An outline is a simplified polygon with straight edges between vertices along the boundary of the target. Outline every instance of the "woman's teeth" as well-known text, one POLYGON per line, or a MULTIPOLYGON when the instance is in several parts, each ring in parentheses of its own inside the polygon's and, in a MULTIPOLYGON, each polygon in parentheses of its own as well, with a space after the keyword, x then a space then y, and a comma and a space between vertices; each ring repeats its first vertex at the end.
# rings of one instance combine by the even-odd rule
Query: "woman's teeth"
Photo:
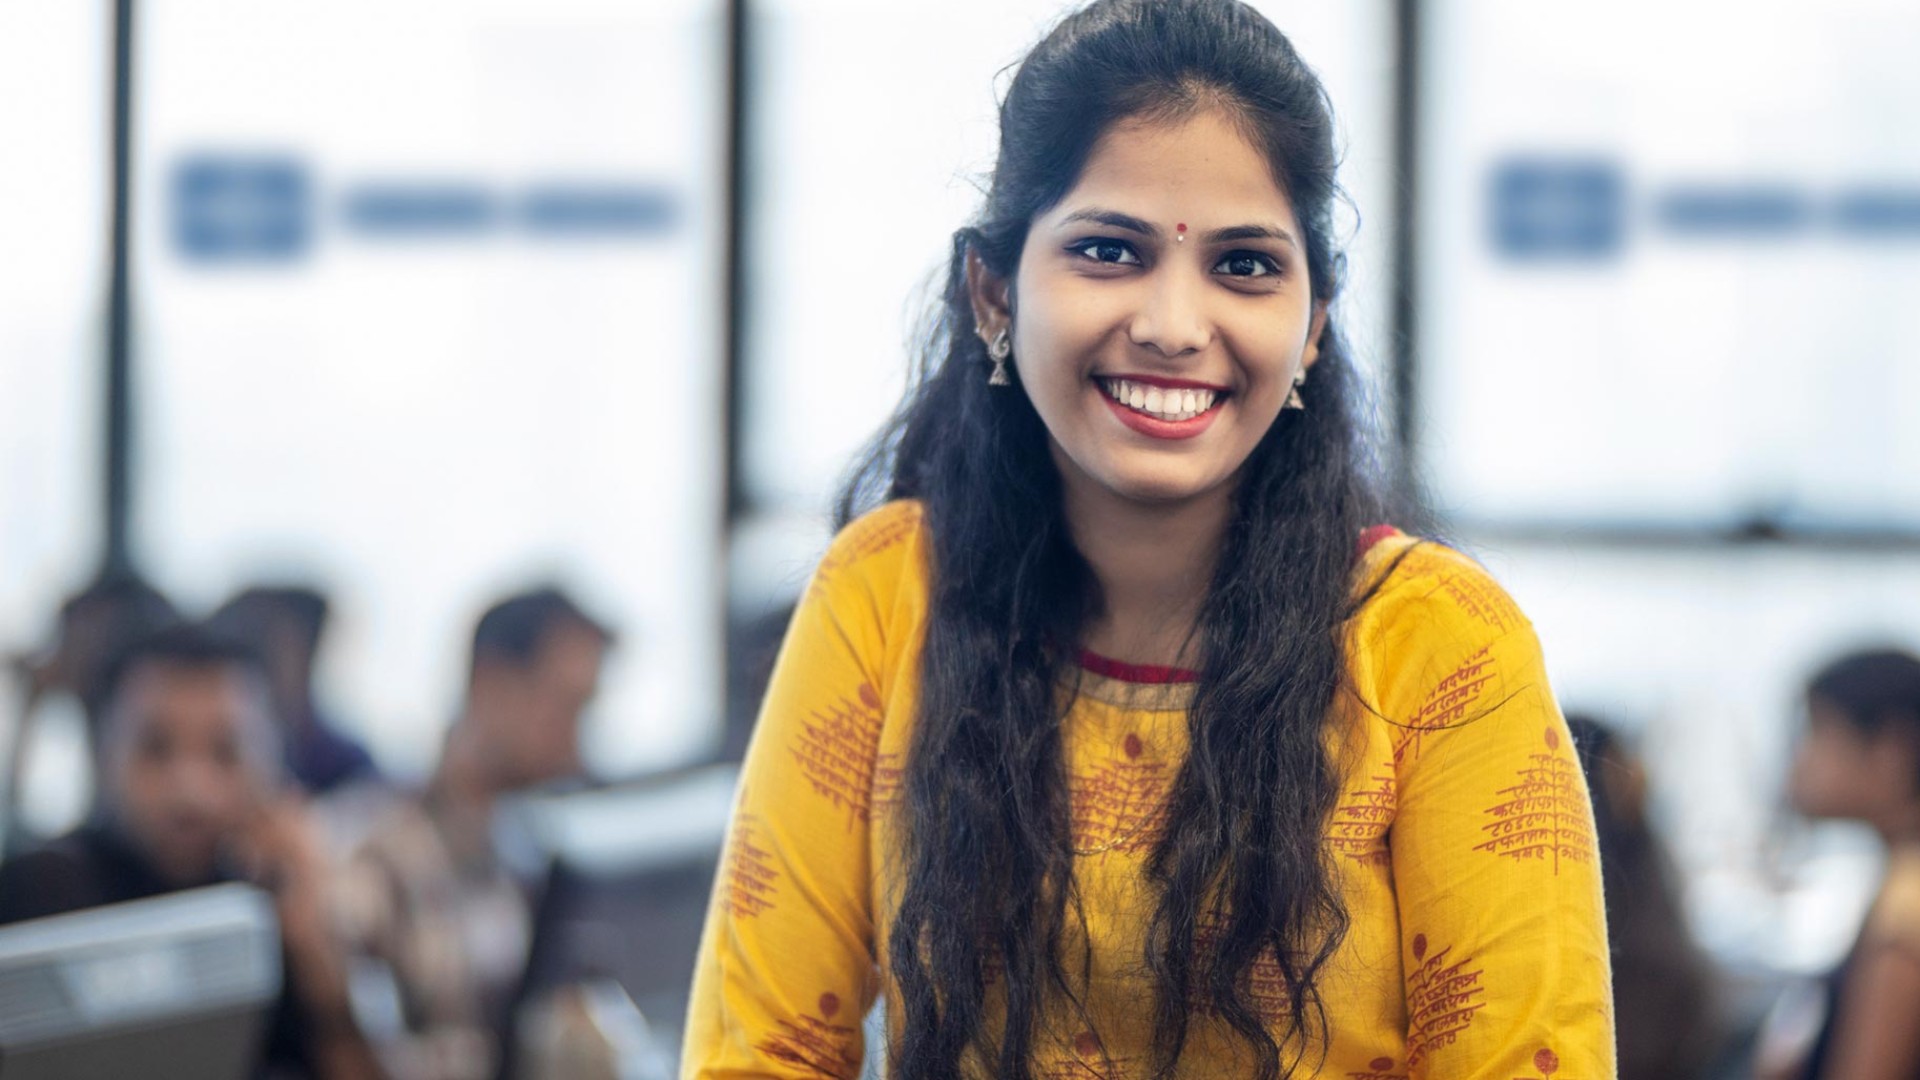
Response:
POLYGON ((1121 379, 1103 379, 1101 384, 1110 397, 1122 404, 1160 420, 1179 421, 1190 419, 1205 412, 1213 406, 1216 398, 1216 391, 1204 389, 1174 389, 1157 387, 1121 379))

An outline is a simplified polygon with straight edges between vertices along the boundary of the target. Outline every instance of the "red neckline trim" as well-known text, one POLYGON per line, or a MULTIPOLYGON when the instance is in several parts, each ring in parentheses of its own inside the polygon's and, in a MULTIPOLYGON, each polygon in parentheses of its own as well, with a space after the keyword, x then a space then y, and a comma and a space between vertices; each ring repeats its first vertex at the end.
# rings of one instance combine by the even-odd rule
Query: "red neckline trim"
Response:
POLYGON ((1199 681, 1199 673, 1188 669, 1156 665, 1134 664, 1109 658, 1082 648, 1078 658, 1079 666, 1094 674, 1128 683, 1163 684, 1193 683, 1199 681))

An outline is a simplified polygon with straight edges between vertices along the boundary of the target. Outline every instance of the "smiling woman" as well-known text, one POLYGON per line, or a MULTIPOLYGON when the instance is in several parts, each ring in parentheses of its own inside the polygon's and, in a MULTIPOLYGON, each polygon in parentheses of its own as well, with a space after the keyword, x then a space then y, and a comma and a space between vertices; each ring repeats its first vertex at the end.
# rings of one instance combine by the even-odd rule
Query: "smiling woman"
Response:
POLYGON ((916 385, 841 499, 841 530, 794 617, 750 750, 693 991, 684 1076, 853 1076, 864 1059, 859 1016, 884 993, 892 1076, 1073 1076, 1606 1077, 1614 1074, 1607 955, 1588 797, 1529 622, 1469 559, 1389 528, 1356 414, 1357 380, 1329 308, 1340 287, 1331 114, 1319 83, 1276 28, 1237 0, 1101 0, 1067 18, 1024 59, 1002 105, 999 157, 980 217, 955 235, 944 300, 916 385))
POLYGON ((1327 308, 1300 267, 1297 217, 1265 159, 1225 107, 1196 105, 1196 112, 1179 120, 1131 119, 1114 124, 1095 144, 1072 191, 1032 222, 1020 255, 1016 287, 989 270, 976 250, 967 259, 975 321, 990 335, 1011 322, 1013 351, 1024 388, 1052 437, 1063 480, 1070 492, 1090 483, 1133 499, 1225 498, 1225 484, 1272 426, 1288 394, 1317 359, 1327 308), (1210 395, 1209 408, 1201 410, 1193 389, 1210 395), (1192 243, 1186 243, 1188 220, 1197 223, 1192 243), (1116 430, 1115 420, 1139 437, 1116 430))

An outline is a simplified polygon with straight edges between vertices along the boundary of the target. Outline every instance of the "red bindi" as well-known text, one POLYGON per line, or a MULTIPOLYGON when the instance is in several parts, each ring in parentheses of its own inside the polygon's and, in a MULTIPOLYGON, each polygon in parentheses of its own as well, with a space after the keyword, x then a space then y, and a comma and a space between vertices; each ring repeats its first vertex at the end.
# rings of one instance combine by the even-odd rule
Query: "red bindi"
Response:
POLYGON ((1184 232, 1188 229, 1186 223, 1182 222, 1177 224, 1176 229, 1180 232, 1184 232))

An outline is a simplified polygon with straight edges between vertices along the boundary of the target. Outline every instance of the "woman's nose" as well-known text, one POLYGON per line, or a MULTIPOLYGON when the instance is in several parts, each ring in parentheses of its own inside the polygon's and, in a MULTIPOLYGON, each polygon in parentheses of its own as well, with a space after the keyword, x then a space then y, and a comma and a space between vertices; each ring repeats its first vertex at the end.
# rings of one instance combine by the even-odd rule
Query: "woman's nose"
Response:
POLYGON ((1142 307, 1135 315, 1129 328, 1129 336, 1134 343, 1173 357, 1202 350, 1211 342, 1212 332, 1204 310, 1203 296, 1204 282, 1196 279, 1196 274, 1184 268, 1164 267, 1152 277, 1142 307))

